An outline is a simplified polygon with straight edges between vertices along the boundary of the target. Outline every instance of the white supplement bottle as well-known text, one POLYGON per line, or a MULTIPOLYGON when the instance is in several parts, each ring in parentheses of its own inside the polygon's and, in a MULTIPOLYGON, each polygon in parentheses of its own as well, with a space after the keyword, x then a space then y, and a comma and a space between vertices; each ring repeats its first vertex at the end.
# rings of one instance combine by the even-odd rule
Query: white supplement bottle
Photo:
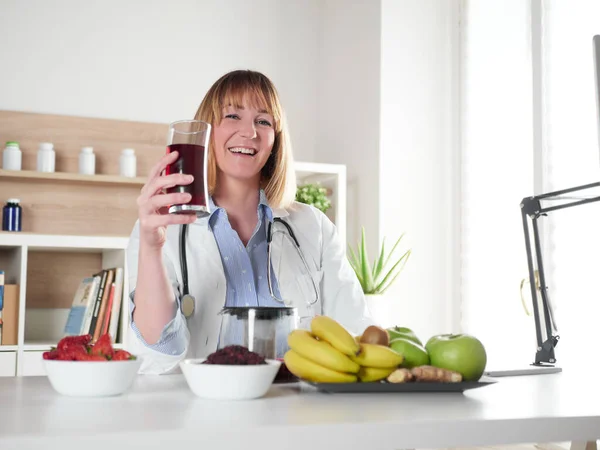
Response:
POLYGON ((79 155, 79 173, 86 175, 95 175, 95 155, 93 152, 93 147, 83 147, 79 155))
POLYGON ((54 148, 52 143, 40 143, 37 156, 37 170, 40 172, 55 172, 55 153, 54 148))
POLYGON ((128 149, 123 149, 120 158, 120 175, 124 177, 136 177, 136 156, 133 149, 127 148, 128 149))
POLYGON ((18 142, 12 141, 8 141, 5 148, 3 152, 3 159, 2 168, 5 170, 10 170, 17 171, 21 170, 22 164, 22 151, 20 150, 18 142))

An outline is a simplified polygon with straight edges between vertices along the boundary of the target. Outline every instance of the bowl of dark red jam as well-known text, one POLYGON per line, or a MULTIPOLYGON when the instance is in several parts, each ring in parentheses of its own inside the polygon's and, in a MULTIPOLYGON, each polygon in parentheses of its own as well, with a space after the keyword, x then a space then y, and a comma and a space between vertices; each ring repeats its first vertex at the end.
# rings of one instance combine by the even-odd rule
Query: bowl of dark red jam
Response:
POLYGON ((223 348, 211 354, 206 358, 186 359, 179 364, 187 383, 192 392, 201 398, 231 400, 245 400, 263 397, 268 391, 280 371, 282 362, 274 359, 268 359, 239 345, 232 345, 223 348))

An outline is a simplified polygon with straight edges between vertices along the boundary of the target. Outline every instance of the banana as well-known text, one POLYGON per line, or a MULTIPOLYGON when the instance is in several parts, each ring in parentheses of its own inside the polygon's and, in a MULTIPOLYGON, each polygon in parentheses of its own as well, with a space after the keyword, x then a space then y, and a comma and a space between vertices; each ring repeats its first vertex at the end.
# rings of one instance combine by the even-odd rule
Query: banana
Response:
POLYGON ((361 367, 358 373, 358 377, 361 382, 372 382, 381 380, 386 378, 397 369, 395 367, 387 368, 361 367))
POLYGON ((389 347, 383 345, 362 343, 360 346, 361 350, 359 354, 351 357, 352 360, 364 367, 385 368, 396 368, 404 361, 404 356, 389 347))
POLYGON ((333 319, 327 316, 316 316, 311 321, 311 328, 312 334, 319 338, 328 342, 336 349, 348 356, 354 356, 359 353, 360 347, 353 337, 343 326, 333 319))
POLYGON ((333 370, 340 372, 357 373, 361 367, 358 364, 323 340, 317 340, 308 330, 298 329, 292 331, 288 336, 288 344, 290 348, 302 356, 318 364, 333 370))
POLYGON ((309 381, 316 382, 343 383, 350 383, 358 381, 356 375, 334 371, 318 364, 305 358, 293 350, 288 350, 284 356, 284 361, 288 370, 299 378, 309 381))

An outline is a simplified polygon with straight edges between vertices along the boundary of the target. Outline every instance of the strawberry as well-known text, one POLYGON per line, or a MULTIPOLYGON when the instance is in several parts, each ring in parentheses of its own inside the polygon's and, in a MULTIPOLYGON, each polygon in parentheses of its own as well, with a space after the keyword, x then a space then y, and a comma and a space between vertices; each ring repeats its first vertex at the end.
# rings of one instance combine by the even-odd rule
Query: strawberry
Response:
POLYGON ((90 354, 93 355, 98 355, 103 356, 107 359, 111 359, 114 352, 110 336, 108 333, 106 333, 99 337, 96 343, 91 347, 90 354))
POLYGON ((58 351, 62 351, 73 345, 82 345, 87 346, 91 341, 91 334, 75 336, 67 336, 63 338, 58 342, 57 347, 58 351))
POLYGON ((87 347, 81 344, 72 344, 63 349, 64 350, 53 349, 49 352, 44 352, 48 354, 47 357, 44 353, 43 357, 46 359, 53 359, 73 361, 78 360, 79 355, 87 355, 88 353, 87 347))
POLYGON ((69 354, 66 352, 58 352, 58 356, 57 359, 59 360, 68 361, 72 361, 74 360, 74 356, 69 354))
POLYGON ((58 359, 59 353, 57 349, 54 348, 49 351, 44 352, 42 356, 43 356, 43 359, 50 360, 54 360, 58 359))
POLYGON ((67 349, 60 353, 63 353, 69 357, 73 360, 81 360, 78 358, 83 357, 88 355, 88 352, 87 347, 81 344, 76 344, 78 345, 73 345, 68 347, 67 349))
POLYGON ((112 358, 113 361, 130 360, 132 360, 136 358, 128 352, 124 350, 117 350, 114 354, 112 358))

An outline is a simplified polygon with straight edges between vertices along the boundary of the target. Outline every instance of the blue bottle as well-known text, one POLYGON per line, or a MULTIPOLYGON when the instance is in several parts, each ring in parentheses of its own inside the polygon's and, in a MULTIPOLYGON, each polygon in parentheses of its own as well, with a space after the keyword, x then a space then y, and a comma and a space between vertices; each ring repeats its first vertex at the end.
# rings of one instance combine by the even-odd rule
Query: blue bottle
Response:
POLYGON ((3 207, 2 224, 2 231, 12 231, 21 232, 22 223, 22 210, 19 199, 8 199, 7 204, 3 207))

